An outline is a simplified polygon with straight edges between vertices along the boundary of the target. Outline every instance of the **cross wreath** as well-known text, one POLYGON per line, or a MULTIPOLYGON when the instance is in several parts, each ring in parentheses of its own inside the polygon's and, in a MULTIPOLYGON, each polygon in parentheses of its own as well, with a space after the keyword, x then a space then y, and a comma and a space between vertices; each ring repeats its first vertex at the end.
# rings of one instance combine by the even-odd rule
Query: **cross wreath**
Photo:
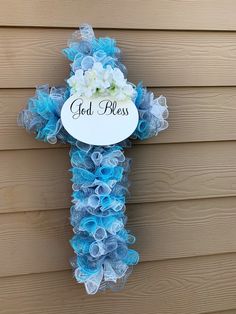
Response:
POLYGON ((73 228, 74 235, 70 242, 75 254, 71 262, 77 282, 84 283, 88 295, 110 288, 114 290, 120 289, 124 284, 134 265, 138 263, 139 255, 135 250, 128 247, 135 242, 135 238, 125 227, 127 220, 125 212, 125 199, 129 188, 128 174, 130 167, 130 159, 124 156, 124 148, 130 147, 132 139, 144 140, 156 135, 161 131, 167 128, 168 124, 166 120, 168 113, 165 97, 161 96, 157 98, 140 83, 136 86, 126 80, 127 72, 125 67, 121 62, 121 50, 117 47, 114 39, 106 37, 102 38, 95 38, 92 27, 84 23, 72 36, 63 52, 71 62, 70 76, 65 87, 51 87, 44 85, 37 87, 35 96, 29 99, 27 107, 20 112, 18 119, 20 125, 36 135, 36 139, 55 144, 56 142, 67 143, 71 144, 70 153, 72 180, 72 205, 70 211, 70 221, 73 228), (94 111, 95 106, 101 111, 94 111))

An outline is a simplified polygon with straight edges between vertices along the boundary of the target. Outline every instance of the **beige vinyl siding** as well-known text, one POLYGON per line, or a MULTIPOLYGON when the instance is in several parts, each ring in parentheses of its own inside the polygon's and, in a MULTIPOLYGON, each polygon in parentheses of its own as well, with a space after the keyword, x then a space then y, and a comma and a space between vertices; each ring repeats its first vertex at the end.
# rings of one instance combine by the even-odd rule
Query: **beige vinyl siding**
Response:
POLYGON ((236 5, 235 0, 182 0, 178 1, 172 0, 147 0, 143 1, 139 0, 121 0, 117 1, 105 0, 72 0, 68 1, 64 0, 23 0, 19 1, 15 0, 1 0, 1 15, 0 24, 6 26, 25 26, 56 27, 61 28, 76 27, 81 23, 88 21, 96 27, 103 28, 110 28, 157 29, 215 30, 236 30, 236 24, 235 15, 236 5))
POLYGON ((193 0, 189 1, 157 0, 142 1, 138 0, 69 0, 2 0, 0 15, 0 224, 0 312, 4 314, 111 314, 208 314, 236 314, 236 84, 236 2, 232 0, 193 0), (131 195, 127 201, 128 226, 137 236, 136 248, 141 252, 141 263, 136 267, 124 290, 115 294, 110 292, 90 297, 86 295, 82 286, 75 283, 69 265, 69 259, 73 254, 68 242, 72 232, 69 223, 69 214, 71 187, 69 168, 68 146, 40 143, 16 125, 16 115, 33 94, 36 85, 47 83, 54 85, 63 83, 68 74, 69 64, 59 51, 66 46, 67 38, 81 22, 89 22, 94 26, 97 36, 114 36, 124 53, 124 61, 129 71, 129 79, 136 83, 141 80, 154 91, 155 95, 163 94, 167 96, 170 113, 170 128, 153 139, 142 142, 135 141, 133 148, 126 151, 127 155, 133 158, 131 195))
MULTIPOLYGON (((236 32, 183 31, 126 30, 97 30, 96 35, 101 36, 108 36, 115 37, 124 54, 123 61, 127 65, 130 80, 137 83, 142 80, 145 85, 155 87, 186 86, 233 86, 236 79, 236 32)), ((46 82, 52 84, 62 84, 69 73, 69 68, 67 60, 61 53, 61 49, 66 47, 67 41, 73 30, 72 29, 24 28, 7 27, 1 29, 0 46, 0 65, 1 69, 0 76, 0 88, 29 88, 46 82)))

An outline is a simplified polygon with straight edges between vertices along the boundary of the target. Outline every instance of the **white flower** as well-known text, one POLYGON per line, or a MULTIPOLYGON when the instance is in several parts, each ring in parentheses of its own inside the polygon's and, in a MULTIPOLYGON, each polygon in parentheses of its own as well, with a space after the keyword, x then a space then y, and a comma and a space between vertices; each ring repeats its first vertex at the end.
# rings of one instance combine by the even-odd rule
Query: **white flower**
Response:
POLYGON ((95 62, 92 67, 86 71, 84 71, 81 69, 77 70, 73 76, 67 80, 67 82, 71 88, 71 94, 77 93, 81 96, 85 96, 90 97, 95 94, 102 95, 111 95, 115 97, 120 100, 124 100, 127 98, 132 99, 135 93, 133 86, 125 79, 123 74, 119 68, 112 68, 109 64, 105 69, 101 62, 95 62))
POLYGON ((128 97, 132 98, 132 97, 134 94, 135 93, 134 90, 133 86, 130 84, 126 84, 122 89, 123 93, 128 97))
POLYGON ((123 74, 120 69, 116 68, 113 71, 113 80, 116 86, 119 87, 124 87, 126 84, 126 79, 125 79, 123 74))
POLYGON ((92 68, 94 70, 98 73, 102 73, 104 70, 102 63, 98 62, 95 62, 92 68))

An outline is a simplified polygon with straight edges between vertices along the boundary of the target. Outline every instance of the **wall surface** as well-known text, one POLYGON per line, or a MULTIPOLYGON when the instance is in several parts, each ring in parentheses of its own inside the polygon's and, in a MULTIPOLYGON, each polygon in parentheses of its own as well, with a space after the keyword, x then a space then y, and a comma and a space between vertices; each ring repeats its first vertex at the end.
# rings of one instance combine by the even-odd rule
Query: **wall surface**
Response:
POLYGON ((0 314, 101 314, 200 314, 207 313, 236 314, 236 75, 236 0, 78 0, 1 0, 0 15, 0 186, 0 314), (71 236, 69 221, 70 192, 68 147, 39 143, 30 135, 16 126, 16 115, 33 93, 36 85, 47 83, 53 85, 62 83, 68 74, 68 63, 60 52, 73 30, 82 22, 89 22, 94 26, 97 35, 115 36, 124 53, 124 63, 128 66, 130 80, 137 83, 140 79, 157 94, 167 95, 170 113, 170 128, 156 138, 144 143, 137 143, 128 153, 134 160, 132 172, 132 194, 128 201, 129 228, 137 235, 136 247, 142 255, 141 262, 135 269, 124 290, 115 294, 110 292, 90 297, 85 294, 84 289, 73 280, 68 260, 72 253, 68 241, 71 236))

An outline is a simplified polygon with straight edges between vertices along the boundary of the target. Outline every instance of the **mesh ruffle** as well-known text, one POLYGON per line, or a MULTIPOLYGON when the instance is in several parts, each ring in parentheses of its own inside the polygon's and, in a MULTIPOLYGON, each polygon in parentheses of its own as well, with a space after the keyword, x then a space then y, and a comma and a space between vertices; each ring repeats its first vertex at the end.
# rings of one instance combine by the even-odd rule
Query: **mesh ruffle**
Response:
POLYGON ((72 175, 73 188, 71 214, 71 223, 75 235, 71 240, 71 244, 77 256, 73 261, 72 264, 75 269, 74 274, 77 281, 85 284, 86 289, 89 294, 93 294, 100 290, 108 288, 116 289, 125 281, 130 271, 130 267, 138 262, 139 256, 137 252, 127 247, 135 242, 135 237, 129 233, 125 228, 127 218, 125 214, 125 197, 128 191, 128 181, 127 176, 130 166, 130 160, 125 157, 121 146, 116 145, 105 147, 99 147, 87 145, 80 145, 80 143, 76 146, 72 146, 70 153, 72 167, 71 171, 72 175))
POLYGON ((166 98, 162 95, 157 98, 154 98, 154 94, 143 87, 141 83, 139 83, 136 88, 137 96, 135 100, 135 104, 138 110, 139 114, 139 122, 137 127, 135 131, 130 138, 144 140, 157 135, 161 131, 165 130, 168 126, 168 122, 166 120, 168 117, 168 108, 166 102, 166 98))
POLYGON ((27 107, 21 111, 18 117, 18 124, 23 127, 28 131, 36 135, 36 139, 54 144, 58 141, 65 143, 68 142, 73 144, 76 141, 65 130, 61 123, 60 114, 62 106, 69 96, 70 94, 68 89, 64 87, 53 87, 51 88, 47 85, 41 85, 36 90, 35 96, 29 99, 27 107))
POLYGON ((121 50, 116 46, 116 42, 114 38, 105 37, 95 38, 92 28, 88 25, 84 24, 86 25, 82 25, 80 31, 76 31, 73 33, 71 38, 68 42, 68 47, 62 50, 63 52, 68 59, 73 62, 71 64, 71 69, 72 75, 77 69, 87 70, 91 68, 95 62, 101 62, 104 68, 109 65, 113 68, 118 68, 122 71, 125 76, 127 75, 127 69, 121 61, 121 50))

